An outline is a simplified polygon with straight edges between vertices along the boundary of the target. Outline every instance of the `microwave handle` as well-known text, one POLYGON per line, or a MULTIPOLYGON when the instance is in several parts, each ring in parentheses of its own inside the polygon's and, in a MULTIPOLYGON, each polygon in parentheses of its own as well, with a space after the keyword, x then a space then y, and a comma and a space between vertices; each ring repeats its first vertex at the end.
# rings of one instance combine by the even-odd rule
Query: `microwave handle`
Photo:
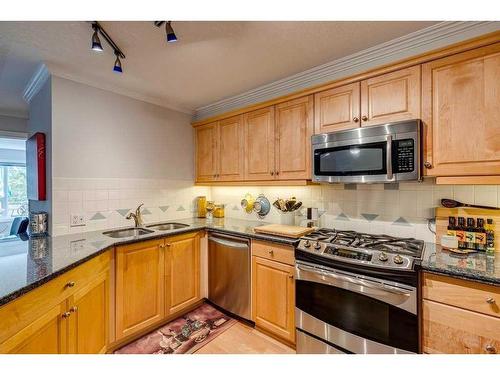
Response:
POLYGON ((387 175, 387 179, 392 181, 393 177, 392 156, 392 135, 387 135, 386 138, 387 146, 386 155, 387 175))

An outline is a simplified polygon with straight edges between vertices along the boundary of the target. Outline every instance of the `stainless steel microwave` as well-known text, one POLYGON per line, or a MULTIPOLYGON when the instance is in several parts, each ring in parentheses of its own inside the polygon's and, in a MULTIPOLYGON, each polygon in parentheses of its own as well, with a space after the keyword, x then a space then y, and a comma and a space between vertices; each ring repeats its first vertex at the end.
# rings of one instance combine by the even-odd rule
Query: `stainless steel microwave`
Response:
POLYGON ((421 152, 422 125, 420 120, 409 120, 376 126, 364 127, 343 131, 314 135, 312 139, 312 180, 318 182, 343 183, 387 183, 408 180, 421 180, 422 157, 421 152))

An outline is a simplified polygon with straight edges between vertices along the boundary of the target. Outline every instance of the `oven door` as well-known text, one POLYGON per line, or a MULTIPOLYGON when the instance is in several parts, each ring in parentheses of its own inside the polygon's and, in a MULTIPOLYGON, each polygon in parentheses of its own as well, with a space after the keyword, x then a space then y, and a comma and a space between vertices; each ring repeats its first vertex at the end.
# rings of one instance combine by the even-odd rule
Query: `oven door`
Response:
MULTIPOLYGON (((418 353, 419 341, 417 310, 417 291, 414 287, 370 277, 301 262, 297 262, 296 269, 296 328, 329 343, 335 347, 347 352, 358 353, 418 353)), ((302 352, 299 344, 297 351, 302 352)))

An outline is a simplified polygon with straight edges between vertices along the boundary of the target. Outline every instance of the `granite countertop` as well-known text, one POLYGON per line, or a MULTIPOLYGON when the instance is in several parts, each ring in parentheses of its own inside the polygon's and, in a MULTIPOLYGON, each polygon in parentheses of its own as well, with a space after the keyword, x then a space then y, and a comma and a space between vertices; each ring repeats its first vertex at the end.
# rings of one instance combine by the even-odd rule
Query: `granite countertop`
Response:
POLYGON ((20 238, 16 236, 5 237, 0 240, 0 306, 9 302, 81 264, 115 246, 136 242, 160 238, 205 229, 210 232, 217 232, 270 241, 284 244, 293 245, 297 240, 288 238, 254 233, 253 228, 269 223, 258 221, 251 221, 232 219, 214 219, 211 223, 205 219, 191 218, 169 221, 188 224, 189 227, 168 231, 158 231, 138 237, 132 237, 117 239, 103 235, 101 231, 88 232, 54 237, 20 238))
POLYGON ((426 243, 426 246, 421 264, 421 268, 425 271, 483 283, 500 286, 500 255, 498 252, 493 256, 488 256, 483 252, 466 255, 456 254, 443 249, 440 245, 430 244, 426 243))

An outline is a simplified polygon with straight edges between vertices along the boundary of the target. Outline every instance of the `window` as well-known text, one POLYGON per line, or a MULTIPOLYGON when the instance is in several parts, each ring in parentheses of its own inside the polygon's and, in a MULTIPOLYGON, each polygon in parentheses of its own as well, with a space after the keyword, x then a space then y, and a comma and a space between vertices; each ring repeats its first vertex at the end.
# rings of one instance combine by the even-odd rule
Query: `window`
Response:
POLYGON ((27 192, 26 171, 26 143, 25 139, 5 138, 0 138, 0 217, 9 218, 17 216, 27 216, 28 210, 27 192))

